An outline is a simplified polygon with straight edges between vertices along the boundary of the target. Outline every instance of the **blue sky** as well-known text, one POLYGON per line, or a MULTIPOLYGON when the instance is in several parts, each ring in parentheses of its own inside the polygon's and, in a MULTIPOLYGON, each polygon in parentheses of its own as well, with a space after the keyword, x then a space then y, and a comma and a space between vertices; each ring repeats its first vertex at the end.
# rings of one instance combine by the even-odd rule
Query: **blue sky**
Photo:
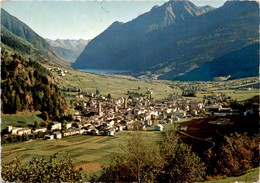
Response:
MULTIPOLYGON (((9 1, 3 3, 2 8, 28 25, 37 33, 44 38, 57 39, 91 39, 93 38, 102 32, 115 21, 127 22, 148 11, 155 5, 161 5, 167 1, 145 1, 141 0, 133 1, 84 1, 85 0, 77 1, 65 1, 9 1)), ((199 6, 208 5, 215 7, 219 7, 224 4, 225 0, 192 0, 193 3, 199 6)))

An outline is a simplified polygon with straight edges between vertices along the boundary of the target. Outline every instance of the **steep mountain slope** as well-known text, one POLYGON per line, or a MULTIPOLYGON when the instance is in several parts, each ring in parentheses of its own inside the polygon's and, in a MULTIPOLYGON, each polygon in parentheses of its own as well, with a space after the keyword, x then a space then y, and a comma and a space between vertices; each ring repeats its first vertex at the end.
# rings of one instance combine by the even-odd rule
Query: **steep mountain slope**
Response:
MULTIPOLYGON (((173 24, 177 24, 198 15, 202 14, 206 10, 201 10, 192 3, 188 1, 170 1, 161 6, 155 6, 148 12, 144 14, 129 22, 125 23, 115 22, 110 26, 102 33, 94 39, 88 44, 83 52, 74 64, 72 64, 72 67, 77 68, 101 68, 101 67, 109 69, 129 69, 129 66, 130 65, 122 60, 125 58, 127 52, 137 46, 139 38, 150 32, 155 31, 162 28, 173 24)), ((138 69, 137 67, 135 68, 130 67, 132 69, 138 69)))
POLYGON ((74 63, 79 56, 82 52, 90 40, 85 40, 81 39, 77 40, 70 40, 68 39, 64 40, 60 39, 54 40, 46 39, 46 40, 58 55, 61 58, 70 63, 74 63))
MULTIPOLYGON (((154 68, 155 73, 163 72, 167 73, 163 75, 159 79, 172 79, 177 76, 185 73, 206 63, 229 53, 247 46, 258 40, 259 11, 257 2, 237 2, 226 2, 223 7, 198 17, 192 21, 186 22, 192 29, 183 33, 185 37, 182 41, 181 36, 170 49, 172 49, 170 59, 166 62, 154 68), (200 22, 202 26, 197 26, 200 22)), ((182 28, 174 28, 171 30, 166 30, 175 34, 181 32, 182 28)))
POLYGON ((30 57, 38 61, 45 62, 50 64, 54 63, 58 65, 64 66, 68 65, 62 60, 61 60, 55 52, 49 45, 45 40, 36 33, 28 26, 15 17, 11 15, 6 11, 3 9, 1 9, 1 46, 4 48, 13 50, 18 52, 27 57, 30 57))
POLYGON ((230 75, 230 79, 234 79, 244 77, 248 77, 257 76, 259 73, 259 67, 256 66, 259 65, 259 42, 253 44, 232 52, 220 58, 216 59, 215 59, 211 62, 205 64, 200 67, 193 70, 192 71, 180 76, 178 76, 174 79, 183 81, 187 80, 194 81, 198 80, 205 81, 212 80, 216 77, 226 76, 230 75))
MULTIPOLYGON (((220 8, 201 14, 206 8, 197 7, 192 3, 185 1, 178 1, 177 4, 181 4, 178 8, 176 4, 167 3, 179 10, 172 11, 177 12, 180 18, 184 13, 180 10, 187 10, 189 16, 181 20, 177 18, 175 22, 163 27, 151 31, 146 26, 146 31, 141 33, 133 30, 139 24, 133 24, 139 21, 140 17, 128 23, 124 24, 114 23, 109 28, 94 39, 87 45, 84 51, 78 59, 72 66, 75 68, 84 68, 117 69, 127 69, 136 72, 150 71, 154 74, 159 75, 161 79, 173 79, 179 75, 182 75, 208 62, 254 43, 258 40, 259 10, 257 2, 241 1, 242 2, 233 1, 227 2, 220 8), (185 3, 190 3, 191 9, 186 9, 185 3)), ((159 7, 152 9, 146 16, 159 7)))
POLYGON ((49 117, 53 117, 57 116, 67 110, 67 104, 65 99, 62 94, 58 90, 57 81, 47 69, 42 66, 37 62, 23 58, 21 55, 16 54, 10 55, 6 52, 2 50, 1 53, 1 109, 3 113, 10 114, 15 113, 19 111, 30 110, 45 112, 49 117))

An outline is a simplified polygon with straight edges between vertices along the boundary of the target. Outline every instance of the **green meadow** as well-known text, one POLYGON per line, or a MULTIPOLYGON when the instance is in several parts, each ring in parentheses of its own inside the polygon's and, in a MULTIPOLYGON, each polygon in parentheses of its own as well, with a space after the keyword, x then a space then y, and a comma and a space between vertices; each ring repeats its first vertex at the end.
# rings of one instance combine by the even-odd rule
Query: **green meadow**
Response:
POLYGON ((60 77, 61 85, 63 87, 76 87, 81 88, 85 92, 91 92, 95 93, 98 89, 101 95, 106 96, 111 93, 112 98, 125 97, 128 91, 141 93, 146 95, 147 89, 152 90, 154 94, 152 96, 153 98, 158 99, 162 99, 167 97, 173 93, 181 93, 181 90, 178 88, 171 88, 167 81, 147 81, 141 80, 128 76, 116 75, 112 75, 98 74, 82 72, 74 70, 69 70, 64 77, 60 77))
POLYGON ((230 183, 239 182, 248 183, 259 182, 260 179, 259 174, 259 167, 257 168, 252 169, 245 171, 247 172, 242 173, 239 175, 231 177, 223 178, 222 178, 218 180, 214 180, 205 182, 206 183, 230 183))
MULTIPOLYGON (((223 94, 239 101, 246 100, 260 94, 259 93, 259 89, 243 90, 239 89, 239 87, 245 87, 255 83, 259 82, 257 77, 245 78, 240 79, 217 82, 211 81, 206 82, 202 81, 183 82, 177 81, 155 80, 143 80, 135 78, 130 76, 101 74, 88 73, 75 70, 68 69, 68 71, 64 77, 59 77, 60 83, 60 87, 72 88, 74 87, 81 88, 85 92, 90 92, 95 93, 98 89, 101 95, 106 96, 111 93, 112 98, 124 97, 128 96, 127 93, 128 91, 146 94, 147 90, 149 89, 153 91, 152 98, 157 99, 163 99, 168 97, 172 94, 182 94, 182 88, 187 86, 190 87, 198 87, 204 89, 196 92, 196 97, 185 97, 191 100, 202 101, 204 95, 208 96, 214 94, 218 95, 223 94)), ((75 95, 79 92, 66 92, 71 95, 75 95)), ((67 97, 68 100, 76 99, 76 98, 72 97, 67 97)), ((78 100, 88 100, 88 98, 84 98, 82 99, 77 99, 78 100)), ((58 75, 55 72, 54 75, 58 75)))
POLYGON ((6 128, 6 127, 12 125, 10 126, 19 127, 29 127, 26 125, 30 125, 34 124, 35 121, 39 123, 43 122, 44 120, 37 116, 38 115, 42 112, 33 112, 25 111, 15 114, 6 114, 1 116, 1 128, 2 130, 6 128))
MULTIPOLYGON (((78 168, 83 167, 83 173, 91 173, 96 172, 102 169, 102 167, 107 165, 111 163, 111 157, 116 154, 121 153, 119 146, 120 144, 124 145, 133 133, 140 133, 134 131, 123 131, 118 133, 114 136, 102 136, 80 135, 73 136, 64 138, 60 140, 52 140, 48 141, 44 140, 37 140, 11 144, 6 144, 2 145, 2 155, 1 159, 3 164, 7 163, 13 160, 17 157, 21 160, 22 164, 26 163, 34 157, 40 158, 42 156, 48 156, 58 152, 58 159, 62 159, 65 155, 69 154, 72 158, 76 167, 78 168)), ((151 131, 144 131, 140 134, 149 141, 153 140, 158 141, 161 139, 161 132, 151 131)))

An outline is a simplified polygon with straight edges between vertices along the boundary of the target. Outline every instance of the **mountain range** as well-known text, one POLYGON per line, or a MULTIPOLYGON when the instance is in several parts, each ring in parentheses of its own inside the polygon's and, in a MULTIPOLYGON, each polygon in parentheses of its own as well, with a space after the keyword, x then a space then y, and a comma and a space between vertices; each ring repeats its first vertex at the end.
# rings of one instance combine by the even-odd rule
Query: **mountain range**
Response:
MULTIPOLYGON (((200 71, 208 71, 219 62, 223 63, 226 58, 230 59, 234 63, 241 65, 246 61, 237 58, 250 58, 249 63, 243 66, 247 67, 232 74, 230 78, 245 77, 259 74, 254 69, 251 73, 246 70, 258 66, 258 58, 259 52, 254 45, 259 44, 259 3, 251 1, 228 1, 221 7, 216 9, 209 6, 199 7, 188 1, 170 1, 160 6, 155 6, 148 12, 127 23, 115 22, 89 43, 72 67, 78 69, 90 68, 93 69, 108 69, 129 70, 130 73, 136 73, 136 75, 149 74, 155 75, 162 79, 192 80, 190 72, 195 73, 197 68, 198 78, 202 78, 206 74, 200 71), (250 49, 250 53, 242 52, 250 49), (202 67, 205 63, 209 65, 202 67), (216 64, 208 64, 211 62, 216 64)), ((229 73, 223 72, 223 68, 219 67, 206 80, 221 76, 229 73)))
POLYGON ((61 58, 66 61, 70 63, 74 63, 79 56, 82 52, 90 40, 78 39, 80 40, 62 39, 53 40, 49 39, 46 39, 46 40, 58 55, 61 58))
POLYGON ((59 57, 56 53, 47 42, 27 25, 15 17, 11 15, 3 9, 1 9, 1 47, 6 50, 8 50, 12 52, 16 52, 22 55, 26 58, 30 58, 38 61, 43 63, 59 65, 60 66, 68 66, 68 63, 61 59, 59 57))

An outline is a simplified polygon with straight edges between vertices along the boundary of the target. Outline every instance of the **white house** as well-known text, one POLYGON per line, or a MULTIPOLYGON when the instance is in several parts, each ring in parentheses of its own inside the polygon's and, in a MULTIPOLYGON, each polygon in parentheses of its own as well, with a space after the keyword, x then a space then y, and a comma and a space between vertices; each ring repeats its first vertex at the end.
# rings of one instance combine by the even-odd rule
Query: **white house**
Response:
POLYGON ((12 132, 13 127, 11 126, 9 126, 8 125, 7 130, 9 133, 12 132))
POLYGON ((111 128, 112 129, 109 129, 105 131, 105 135, 110 136, 114 136, 115 134, 115 129, 111 128))
POLYGON ((62 128, 62 127, 61 123, 57 122, 53 122, 53 125, 51 126, 51 130, 61 130, 62 128))
POLYGON ((62 138, 62 134, 58 131, 57 132, 53 132, 54 138, 57 139, 61 139, 62 138))
POLYGON ((63 125, 65 126, 64 127, 67 129, 71 128, 72 127, 72 123, 67 123, 63 125))
POLYGON ((118 131, 123 131, 123 126, 120 124, 119 123, 116 127, 118 128, 118 131))
POLYGON ((116 123, 112 120, 113 121, 107 121, 107 125, 111 127, 116 123))
POLYGON ((173 120, 176 121, 180 121, 180 118, 176 116, 173 120))
POLYGON ((19 129, 17 132, 17 135, 30 134, 31 134, 31 129, 27 128, 21 128, 23 129, 19 129))
POLYGON ((53 140, 54 139, 54 135, 50 134, 46 134, 48 135, 45 135, 44 139, 49 140, 53 140))
POLYGON ((161 125, 159 124, 155 126, 154 129, 156 131, 162 131, 164 127, 161 125))
POLYGON ((13 135, 17 135, 18 130, 21 130, 23 128, 19 127, 9 127, 8 130, 11 130, 11 134, 13 135))
POLYGON ((47 131, 47 128, 37 128, 39 129, 34 129, 33 128, 32 133, 36 133, 43 132, 43 133, 47 131))

